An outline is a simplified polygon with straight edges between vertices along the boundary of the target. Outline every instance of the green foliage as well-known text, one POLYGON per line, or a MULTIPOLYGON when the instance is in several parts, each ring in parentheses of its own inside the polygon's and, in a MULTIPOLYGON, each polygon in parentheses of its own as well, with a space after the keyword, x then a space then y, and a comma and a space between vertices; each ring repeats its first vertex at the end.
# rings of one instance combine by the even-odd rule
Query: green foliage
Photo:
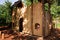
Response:
POLYGON ((33 0, 34 3, 38 3, 38 0, 33 0))
POLYGON ((57 0, 53 0, 53 2, 55 3, 51 4, 51 10, 50 8, 53 19, 56 19, 57 18, 59 14, 57 13, 58 11, 57 0))
POLYGON ((51 13, 53 17, 54 18, 58 17, 57 10, 57 5, 51 5, 51 13))
POLYGON ((48 11, 48 3, 47 3, 43 6, 45 6, 45 11, 48 11))
POLYGON ((11 21, 12 16, 11 13, 11 2, 7 1, 5 1, 4 5, 0 5, 0 24, 3 23, 10 23, 11 21))
POLYGON ((25 5, 27 5, 27 6, 31 5, 31 0, 24 0, 25 5))
POLYGON ((58 5, 57 10, 60 18, 60 0, 58 0, 58 5))
MULTIPOLYGON (((30 5, 32 4, 31 0, 24 0, 25 5, 29 6, 30 5)), ((35 3, 38 3, 38 0, 32 0, 34 4, 35 3)))
POLYGON ((9 22, 11 22, 11 2, 7 1, 5 3, 5 8, 6 20, 7 24, 9 22))
POLYGON ((55 19, 55 26, 58 28, 60 28, 60 1, 59 3, 60 0, 57 2, 56 0, 51 6, 51 13, 53 18, 53 22, 55 19))

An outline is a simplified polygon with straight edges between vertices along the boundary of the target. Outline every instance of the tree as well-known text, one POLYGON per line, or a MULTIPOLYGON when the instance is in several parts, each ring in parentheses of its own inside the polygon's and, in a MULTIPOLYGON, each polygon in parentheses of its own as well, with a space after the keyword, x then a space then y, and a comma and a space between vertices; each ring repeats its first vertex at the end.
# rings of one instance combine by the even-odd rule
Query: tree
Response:
POLYGON ((59 7, 60 1, 54 0, 54 2, 51 6, 51 12, 53 19, 55 19, 59 17, 60 17, 60 5, 59 7))
MULTIPOLYGON (((11 17, 13 16, 11 15, 11 2, 8 1, 5 1, 4 5, 0 5, 0 20, 1 20, 0 22, 2 23, 1 21, 4 21, 4 23, 10 23, 11 22, 11 17), (3 19, 3 20, 2 20, 3 19), (5 20, 5 21, 4 20, 5 20)), ((3 25, 5 25, 3 24, 3 25)))
POLYGON ((6 20, 7 24, 9 22, 11 22, 11 15, 12 17, 11 12, 11 5, 12 3, 8 1, 6 1, 5 4, 5 10, 6 16, 6 20))

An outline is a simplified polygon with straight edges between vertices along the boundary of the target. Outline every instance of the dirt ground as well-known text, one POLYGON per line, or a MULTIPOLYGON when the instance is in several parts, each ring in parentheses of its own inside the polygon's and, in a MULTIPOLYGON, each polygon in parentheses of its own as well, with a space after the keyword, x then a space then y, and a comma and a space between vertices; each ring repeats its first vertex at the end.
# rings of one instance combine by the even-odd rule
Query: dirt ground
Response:
MULTIPOLYGON (((20 35, 18 32, 17 33, 16 32, 10 31, 10 33, 9 32, 7 32, 8 34, 6 34, 4 35, 5 37, 2 39, 1 35, 0 35, 0 40, 40 40, 41 39, 43 40, 43 38, 41 37, 38 39, 38 37, 35 36, 29 36, 29 35, 26 36, 25 34, 24 35, 20 35), (12 34, 11 34, 12 33, 12 34)), ((56 29, 51 30, 51 33, 49 34, 49 36, 46 37, 44 37, 44 40, 60 40, 60 29, 56 28, 56 29)), ((6 33, 6 32, 5 33, 6 33)))
POLYGON ((56 28, 52 30, 51 31, 50 35, 44 38, 46 40, 60 40, 60 29, 56 28))

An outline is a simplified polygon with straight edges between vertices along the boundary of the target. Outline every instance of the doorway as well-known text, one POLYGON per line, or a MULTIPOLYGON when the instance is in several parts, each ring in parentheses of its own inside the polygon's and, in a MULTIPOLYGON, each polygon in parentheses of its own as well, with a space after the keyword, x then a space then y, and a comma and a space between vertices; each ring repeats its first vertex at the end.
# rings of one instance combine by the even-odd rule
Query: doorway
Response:
POLYGON ((22 32, 23 30, 23 18, 20 18, 19 23, 19 32, 22 32))

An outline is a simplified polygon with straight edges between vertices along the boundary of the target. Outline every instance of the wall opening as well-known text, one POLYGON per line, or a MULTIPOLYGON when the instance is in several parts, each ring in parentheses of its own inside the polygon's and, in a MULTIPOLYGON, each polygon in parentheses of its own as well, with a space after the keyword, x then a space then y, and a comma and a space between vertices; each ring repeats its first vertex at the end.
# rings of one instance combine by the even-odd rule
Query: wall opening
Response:
POLYGON ((23 30, 23 18, 20 18, 19 23, 19 32, 22 32, 23 30))

